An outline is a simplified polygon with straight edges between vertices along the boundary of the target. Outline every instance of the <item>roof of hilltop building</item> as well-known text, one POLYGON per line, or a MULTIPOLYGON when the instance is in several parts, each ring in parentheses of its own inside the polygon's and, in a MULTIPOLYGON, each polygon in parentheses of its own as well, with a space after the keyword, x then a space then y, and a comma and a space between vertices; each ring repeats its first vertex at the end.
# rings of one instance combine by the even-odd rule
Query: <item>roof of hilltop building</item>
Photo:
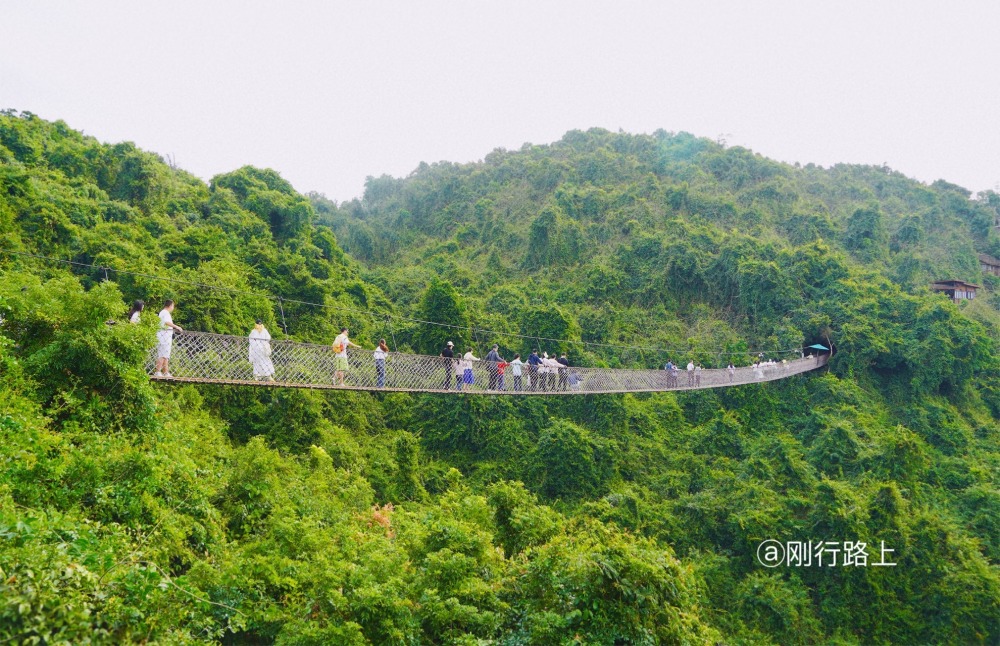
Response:
POLYGON ((945 280, 936 281, 932 284, 932 288, 937 290, 950 289, 957 287, 965 287, 975 289, 979 288, 982 286, 956 279, 949 279, 945 280))

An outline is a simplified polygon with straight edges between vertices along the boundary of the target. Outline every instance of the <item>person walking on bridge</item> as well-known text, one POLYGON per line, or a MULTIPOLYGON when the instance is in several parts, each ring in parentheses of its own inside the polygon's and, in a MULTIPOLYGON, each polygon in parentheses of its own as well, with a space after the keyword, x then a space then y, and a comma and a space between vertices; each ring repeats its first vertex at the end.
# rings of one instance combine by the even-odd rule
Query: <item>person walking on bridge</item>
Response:
POLYGON ((513 388, 515 392, 520 392, 522 389, 522 366, 524 365, 520 358, 521 354, 515 354, 514 359, 510 362, 511 372, 513 379, 513 388))
POLYGON ((454 385, 455 390, 461 391, 463 388, 465 361, 460 353, 453 363, 454 369, 455 387, 454 385))
POLYGON ((255 325, 248 337, 248 360, 252 364, 254 380, 265 379, 273 382, 275 369, 271 359, 272 349, 270 342, 271 337, 261 319, 256 319, 255 325))
POLYGON ((343 327, 340 334, 335 339, 332 347, 335 354, 334 362, 335 376, 335 385, 344 386, 346 374, 349 369, 348 354, 348 348, 352 346, 358 348, 362 347, 350 341, 348 328, 343 327))
POLYGON ((542 361, 538 353, 539 352, 536 348, 530 355, 528 359, 528 371, 529 389, 533 391, 538 390, 539 370, 542 361))
POLYGON ((536 377, 533 381, 533 383, 537 383, 537 388, 533 388, 536 390, 545 391, 547 387, 548 369, 547 361, 548 361, 547 353, 541 353, 538 358, 538 362, 535 368, 535 373, 536 377))
POLYGON ((498 352, 499 346, 495 343, 485 358, 487 362, 487 368, 489 376, 488 390, 497 390, 499 387, 499 368, 498 364, 504 361, 498 352))
POLYGON ((569 362, 565 352, 563 352, 560 357, 556 360, 560 366, 558 369, 558 374, 559 388, 564 391, 568 389, 568 372, 569 362))
POLYGON ((376 369, 377 385, 378 388, 384 388, 386 383, 386 359, 389 353, 385 338, 381 338, 379 343, 373 354, 376 369))
POLYGON ((694 372, 695 366, 693 361, 689 361, 687 366, 688 386, 693 388, 694 384, 694 372))
POLYGON ((464 354, 462 362, 462 385, 472 387, 474 384, 473 362, 482 360, 476 357, 471 349, 464 354))
POLYGON ((555 358, 550 358, 546 351, 542 357, 542 369, 545 373, 542 378, 543 384, 543 390, 554 391, 556 387, 556 376, 560 365, 555 358))
POLYGON ((183 331, 182 327, 173 323, 172 318, 172 312, 175 308, 174 300, 166 299, 163 309, 159 312, 158 316, 161 321, 160 328, 157 332, 157 352, 156 371, 153 377, 172 377, 168 369, 168 364, 171 353, 173 334, 174 330, 179 331, 183 331))
POLYGON ((442 350, 440 354, 444 371, 444 379, 442 387, 443 390, 450 390, 452 377, 455 372, 456 366, 456 362, 454 358, 453 341, 448 341, 442 350))

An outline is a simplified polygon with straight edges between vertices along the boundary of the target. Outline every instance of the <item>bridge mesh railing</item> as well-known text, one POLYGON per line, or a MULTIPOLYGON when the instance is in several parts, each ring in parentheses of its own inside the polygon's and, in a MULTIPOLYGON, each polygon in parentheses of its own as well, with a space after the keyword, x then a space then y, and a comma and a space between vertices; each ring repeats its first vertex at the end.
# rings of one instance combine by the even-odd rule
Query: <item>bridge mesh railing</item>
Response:
POLYGON ((154 376, 156 350, 151 351, 146 368, 153 380, 330 389, 436 392, 459 392, 498 395, 558 395, 696 390, 777 380, 813 370, 826 364, 827 356, 809 357, 771 365, 691 371, 680 369, 675 372, 652 369, 557 368, 523 366, 520 378, 509 365, 501 376, 497 364, 485 361, 472 362, 471 375, 467 375, 457 359, 389 352, 382 370, 371 350, 350 349, 341 386, 333 349, 329 346, 282 340, 260 341, 234 336, 185 331, 174 333, 169 377, 154 376))

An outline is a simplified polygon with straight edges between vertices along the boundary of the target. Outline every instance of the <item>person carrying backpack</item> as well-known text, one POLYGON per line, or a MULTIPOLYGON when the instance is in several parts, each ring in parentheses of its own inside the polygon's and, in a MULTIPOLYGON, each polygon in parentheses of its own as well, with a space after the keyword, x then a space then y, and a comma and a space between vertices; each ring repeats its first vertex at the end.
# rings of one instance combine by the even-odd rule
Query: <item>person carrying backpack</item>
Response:
POLYGON ((334 359, 335 381, 335 385, 344 386, 345 382, 346 374, 349 370, 348 353, 348 348, 352 346, 357 348, 361 347, 350 341, 348 328, 343 327, 340 334, 335 339, 332 348, 335 355, 334 359))

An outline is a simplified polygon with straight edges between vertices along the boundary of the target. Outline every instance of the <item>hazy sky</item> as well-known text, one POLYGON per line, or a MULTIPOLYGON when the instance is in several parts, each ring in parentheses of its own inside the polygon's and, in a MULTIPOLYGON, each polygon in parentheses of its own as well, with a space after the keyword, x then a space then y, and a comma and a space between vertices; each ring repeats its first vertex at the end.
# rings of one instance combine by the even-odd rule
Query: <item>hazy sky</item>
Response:
POLYGON ((567 130, 600 127, 631 132, 686 131, 739 144, 782 161, 884 163, 924 182, 944 178, 976 191, 1000 184, 1000 2, 992 0, 953 2, 746 2, 500 2, 374 1, 332 2, 100 1, 60 2, 0 0, 0 105, 60 119, 104 141, 132 140, 204 178, 248 164, 277 169, 301 191, 318 190, 339 201, 360 195, 366 175, 406 175, 421 162, 480 160, 494 148, 555 141, 567 130))

